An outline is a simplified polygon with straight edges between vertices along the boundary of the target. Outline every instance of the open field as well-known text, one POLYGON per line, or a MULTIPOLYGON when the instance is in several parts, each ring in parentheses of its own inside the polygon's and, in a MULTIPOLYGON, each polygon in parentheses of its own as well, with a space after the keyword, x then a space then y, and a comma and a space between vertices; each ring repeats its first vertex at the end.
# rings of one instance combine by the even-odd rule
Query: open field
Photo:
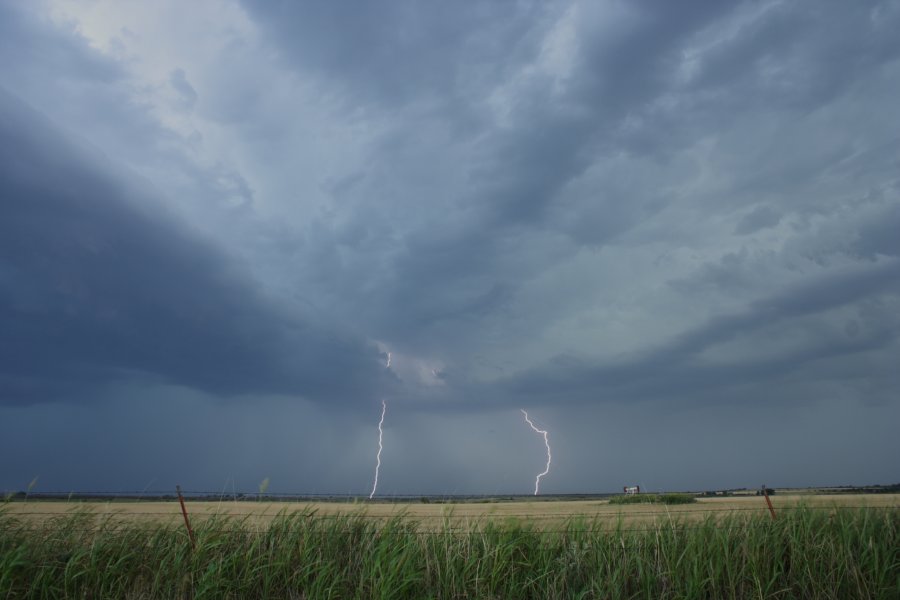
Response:
POLYGON ((763 497, 713 498, 679 506, 643 505, 612 506, 603 501, 474 503, 446 504, 220 502, 188 501, 196 541, 188 537, 177 502, 68 503, 64 501, 12 502, 0 505, 0 598, 486 598, 723 598, 900 599, 900 495, 871 496, 774 497, 778 518, 770 518, 763 497))
MULTIPOLYGON (((216 515, 245 519, 256 525, 264 525, 280 514, 311 513, 322 516, 355 515, 380 520, 401 516, 413 519, 426 527, 442 526, 447 520, 457 526, 488 521, 523 521, 538 527, 557 524, 576 518, 599 521, 614 525, 619 520, 628 523, 652 523, 676 518, 697 521, 711 515, 719 518, 733 513, 768 515, 765 499, 757 496, 700 498, 693 504, 669 506, 654 504, 612 505, 606 500, 573 500, 443 503, 404 503, 360 502, 355 504, 330 502, 212 501, 185 501, 192 520, 202 520, 216 515)), ((4 510, 25 519, 40 520, 75 512, 91 512, 102 518, 137 521, 176 522, 182 518, 178 501, 111 502, 30 501, 7 503, 4 510)), ((771 496, 776 512, 796 510, 800 506, 828 509, 839 507, 900 507, 900 494, 864 494, 820 495, 799 494, 771 496)))

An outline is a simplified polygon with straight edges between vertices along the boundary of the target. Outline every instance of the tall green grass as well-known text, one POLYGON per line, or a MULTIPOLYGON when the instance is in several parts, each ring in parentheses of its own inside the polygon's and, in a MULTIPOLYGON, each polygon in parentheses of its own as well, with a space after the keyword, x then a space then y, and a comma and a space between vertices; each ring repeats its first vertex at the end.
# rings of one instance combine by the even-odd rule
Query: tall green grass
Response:
POLYGON ((439 527, 404 517, 383 522, 361 514, 333 517, 308 513, 284 515, 261 529, 250 520, 212 519, 196 523, 197 549, 193 550, 182 526, 96 519, 92 514, 76 514, 37 525, 19 520, 10 512, 0 512, 0 598, 541 598, 877 598, 900 599, 900 509, 859 510, 844 509, 784 511, 776 521, 756 516, 731 516, 699 522, 671 520, 645 526, 574 520, 544 531, 526 522, 484 522, 461 526, 449 520, 439 527))

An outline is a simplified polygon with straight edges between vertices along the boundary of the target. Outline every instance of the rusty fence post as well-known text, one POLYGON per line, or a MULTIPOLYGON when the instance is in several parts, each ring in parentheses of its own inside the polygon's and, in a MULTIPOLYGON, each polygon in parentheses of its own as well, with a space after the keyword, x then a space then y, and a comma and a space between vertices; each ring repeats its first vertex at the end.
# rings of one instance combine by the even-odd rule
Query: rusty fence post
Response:
POLYGON ((776 514, 772 503, 768 494, 767 488, 764 484, 762 487, 762 493, 765 498, 766 502, 772 518, 774 521, 776 518, 776 514))
POLYGON ((180 485, 176 485, 176 488, 181 509, 183 515, 186 528, 188 532, 192 547, 192 548, 196 549, 196 542, 195 538, 194 533, 190 524, 180 485))

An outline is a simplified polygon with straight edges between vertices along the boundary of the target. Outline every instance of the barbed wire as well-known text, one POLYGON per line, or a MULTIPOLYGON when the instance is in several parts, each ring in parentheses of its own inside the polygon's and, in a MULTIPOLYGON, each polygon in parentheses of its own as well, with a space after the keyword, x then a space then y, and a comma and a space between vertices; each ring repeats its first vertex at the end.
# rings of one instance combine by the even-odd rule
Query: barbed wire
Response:
MULTIPOLYGON (((638 518, 646 516, 692 515, 702 514, 748 512, 768 512, 765 505, 750 507, 699 507, 690 509, 640 510, 634 505, 623 505, 614 512, 543 512, 539 514, 531 512, 482 512, 475 514, 456 513, 449 511, 445 514, 418 514, 414 511, 401 510, 387 514, 367 513, 368 507, 363 506, 356 510, 331 513, 300 509, 293 511, 283 509, 277 512, 253 511, 250 504, 247 511, 238 512, 222 511, 189 511, 191 516, 206 517, 264 517, 269 518, 286 517, 290 518, 307 517, 316 519, 339 518, 387 519, 402 518, 411 520, 444 518, 448 519, 495 520, 507 518, 538 519, 593 519, 638 518)), ((176 517, 181 516, 177 504, 173 504, 171 510, 159 511, 135 511, 124 508, 117 510, 99 510, 94 506, 87 507, 75 506, 65 511, 5 509, 0 504, 0 514, 35 516, 58 516, 62 517, 79 515, 128 517, 133 516, 161 516, 176 517)), ((900 505, 858 505, 836 504, 812 505, 794 504, 776 506, 776 511, 846 509, 853 510, 872 509, 877 510, 900 509, 900 505)), ((13 507, 25 504, 11 503, 5 507, 13 507)))

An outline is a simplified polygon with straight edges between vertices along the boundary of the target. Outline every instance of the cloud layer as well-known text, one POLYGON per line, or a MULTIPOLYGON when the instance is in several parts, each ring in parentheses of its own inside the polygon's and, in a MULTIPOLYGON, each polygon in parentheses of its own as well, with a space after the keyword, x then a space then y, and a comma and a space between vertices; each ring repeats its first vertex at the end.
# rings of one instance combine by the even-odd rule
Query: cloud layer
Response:
MULTIPOLYGON (((223 410, 302 413, 304 448, 327 448, 338 472, 316 468, 284 485, 364 488, 370 421, 389 397, 396 447, 411 448, 444 476, 425 482, 414 458, 392 484, 395 490, 480 490, 498 477, 471 468, 481 460, 459 447, 462 435, 476 454, 514 461, 527 441, 504 429, 524 404, 572 446, 556 490, 578 491, 601 443, 582 430, 580 423, 666 419, 685 423, 694 410, 706 411, 691 427, 735 432, 740 457, 754 437, 741 438, 739 420, 765 427, 784 419, 802 429, 803 415, 821 411, 820 429, 836 436, 847 425, 862 438, 897 409, 900 315, 900 119, 894 102, 900 91, 900 6, 895 2, 477 2, 458 6, 413 2, 298 5, 226 0, 122 6, 89 0, 0 7, 0 314, 0 406, 28 420, 48 403, 76 412, 131 388, 147 402, 185 395, 201 415, 223 410), (320 433, 331 428, 348 436, 333 445, 320 433)), ((832 476, 843 481, 871 461, 871 477, 888 477, 898 442, 878 433, 832 476)), ((707 486, 742 479, 698 474, 685 462, 681 480, 707 486)), ((798 464, 778 476, 812 483, 829 475, 798 464)), ((672 469, 632 455, 631 468, 656 476, 672 469)), ((810 447, 776 439, 779 452, 807 457, 810 447)), ((623 475, 607 473, 591 480, 612 490, 623 475)), ((736 459, 736 472, 755 473, 750 463, 736 459)))

